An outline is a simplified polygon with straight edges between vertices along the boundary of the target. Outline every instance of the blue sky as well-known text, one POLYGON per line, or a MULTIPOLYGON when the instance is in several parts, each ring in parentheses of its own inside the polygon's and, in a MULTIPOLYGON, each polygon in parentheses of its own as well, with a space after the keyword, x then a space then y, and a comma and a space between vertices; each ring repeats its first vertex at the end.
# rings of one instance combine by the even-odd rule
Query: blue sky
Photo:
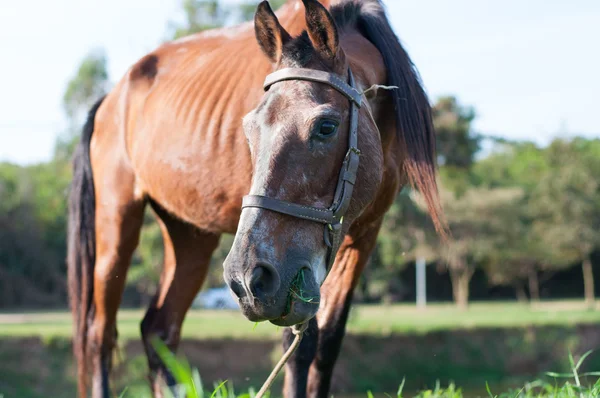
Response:
MULTIPOLYGON (((528 139, 544 144, 558 135, 600 136, 598 116, 600 85, 600 0, 511 0, 497 1, 455 0, 385 0, 392 24, 420 71, 431 99, 448 94, 456 95, 461 103, 474 106, 478 116, 475 123, 476 131, 518 139, 528 139)), ((131 63, 152 49, 167 35, 167 22, 181 20, 180 0, 4 0, 0 13, 0 160, 29 163, 46 160, 50 157, 56 137, 65 127, 61 98, 67 82, 75 71, 82 57, 93 48, 102 48, 107 52, 112 82, 118 80, 131 63)))

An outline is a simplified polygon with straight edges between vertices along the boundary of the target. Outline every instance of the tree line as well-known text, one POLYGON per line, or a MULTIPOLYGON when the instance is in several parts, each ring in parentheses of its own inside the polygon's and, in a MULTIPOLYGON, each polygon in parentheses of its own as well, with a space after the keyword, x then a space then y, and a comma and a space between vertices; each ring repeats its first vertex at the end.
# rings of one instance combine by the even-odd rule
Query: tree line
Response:
MULTIPOLYGON (((595 299, 593 253, 600 248, 600 139, 558 138, 545 147, 526 140, 510 141, 475 132, 472 126, 476 113, 474 108, 463 104, 452 95, 434 100, 433 114, 437 137, 440 191, 451 236, 446 242, 440 240, 427 216, 425 206, 418 192, 407 187, 400 193, 385 219, 370 265, 361 282, 361 290, 378 300, 397 282, 400 273, 421 257, 439 273, 447 276, 451 281, 454 299, 459 306, 467 307, 473 274, 483 271, 487 285, 510 286, 521 299, 527 289, 530 300, 539 300, 541 281, 559 270, 579 267, 586 302, 591 306, 595 299)), ((0 307, 66 306, 66 230, 67 196, 71 175, 71 157, 85 115, 93 102, 111 87, 107 69, 107 55, 101 51, 93 51, 84 58, 65 90, 63 104, 69 127, 57 139, 52 159, 38 164, 24 166, 0 162, 0 307)), ((154 294, 162 263, 162 238, 152 213, 147 211, 141 238, 129 271, 125 302, 130 305, 144 304, 154 294)), ((251 18, 256 4, 252 2, 226 7, 218 1, 184 0, 182 6, 185 18, 183 24, 169 24, 166 40, 251 18)), ((222 285, 221 265, 232 242, 232 236, 226 235, 213 256, 207 286, 222 285)))

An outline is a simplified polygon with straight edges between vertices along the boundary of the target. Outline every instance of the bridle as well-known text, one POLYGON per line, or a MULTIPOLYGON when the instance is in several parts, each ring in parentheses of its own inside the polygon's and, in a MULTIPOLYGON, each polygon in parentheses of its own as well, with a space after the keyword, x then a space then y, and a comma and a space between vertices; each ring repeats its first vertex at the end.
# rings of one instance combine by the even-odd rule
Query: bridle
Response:
POLYGON ((324 240, 328 250, 326 264, 327 271, 329 271, 341 242, 344 217, 349 207, 358 170, 360 150, 357 145, 358 111, 362 103, 362 95, 356 90, 354 78, 352 72, 348 68, 348 84, 334 74, 322 71, 300 68, 287 68, 275 72, 267 76, 263 86, 266 92, 275 83, 288 80, 302 80, 323 83, 329 85, 345 96, 350 102, 350 123, 348 139, 348 149, 343 162, 335 191, 332 205, 328 209, 301 205, 269 197, 258 195, 248 195, 243 198, 242 208, 261 208, 299 218, 324 224, 324 240))

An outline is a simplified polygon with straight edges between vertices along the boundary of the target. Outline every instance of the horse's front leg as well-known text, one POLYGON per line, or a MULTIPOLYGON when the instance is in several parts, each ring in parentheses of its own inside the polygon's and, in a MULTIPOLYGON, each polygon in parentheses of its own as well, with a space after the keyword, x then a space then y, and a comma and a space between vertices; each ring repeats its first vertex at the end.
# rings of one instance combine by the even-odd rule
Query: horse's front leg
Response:
MULTIPOLYGON (((284 391, 285 398, 302 398, 307 397, 307 384, 310 366, 314 359, 317 349, 319 331, 316 318, 310 320, 299 347, 286 364, 285 370, 284 391)), ((285 328, 283 336, 283 347, 284 353, 288 349, 294 340, 295 336, 290 328, 285 328)))
MULTIPOLYGON (((331 271, 321 289, 321 306, 316 320, 312 320, 297 352, 290 360, 286 368, 284 394, 286 398, 313 397, 328 398, 333 370, 340 351, 353 293, 362 272, 375 245, 381 222, 377 221, 355 235, 350 234, 346 237, 338 253, 331 271)), ((288 347, 294 337, 290 330, 284 333, 284 349, 288 347)))

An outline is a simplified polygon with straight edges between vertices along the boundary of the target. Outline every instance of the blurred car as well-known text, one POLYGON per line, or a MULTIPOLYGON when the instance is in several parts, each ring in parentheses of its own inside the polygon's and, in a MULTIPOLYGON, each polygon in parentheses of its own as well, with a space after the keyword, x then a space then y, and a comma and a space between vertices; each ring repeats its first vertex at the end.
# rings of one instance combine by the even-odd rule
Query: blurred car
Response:
POLYGON ((218 309, 239 309, 239 305, 237 301, 232 295, 228 286, 222 286, 224 287, 213 288, 203 291, 197 295, 193 302, 192 306, 195 308, 218 309))

